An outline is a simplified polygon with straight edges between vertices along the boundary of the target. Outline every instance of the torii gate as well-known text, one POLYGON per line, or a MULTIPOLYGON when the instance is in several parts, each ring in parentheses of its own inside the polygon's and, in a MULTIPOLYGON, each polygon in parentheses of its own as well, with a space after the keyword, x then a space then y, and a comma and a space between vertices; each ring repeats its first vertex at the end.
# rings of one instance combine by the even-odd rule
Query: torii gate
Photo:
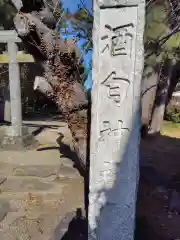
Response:
POLYGON ((24 62, 29 63, 34 61, 33 57, 31 55, 22 53, 18 53, 18 48, 17 43, 20 43, 21 41, 18 37, 15 31, 11 30, 7 30, 9 31, 0 31, 0 43, 7 43, 8 50, 8 54, 9 55, 5 54, 0 55, 0 64, 8 63, 9 65, 9 75, 10 97, 11 119, 11 125, 8 129, 8 130, 5 134, 2 144, 3 146, 12 145, 14 146, 12 147, 18 146, 18 147, 23 145, 25 139, 22 137, 27 136, 28 136, 28 129, 22 126, 22 115, 21 98, 20 75, 19 63, 24 62))
MULTIPOLYGON (((7 43, 8 49, 8 54, 0 54, 0 64, 5 64, 5 63, 9 64, 9 79, 10 91, 11 125, 5 135, 1 146, 13 146, 13 148, 18 148, 22 146, 28 141, 28 144, 31 137, 28 133, 28 129, 22 125, 22 117, 21 98, 20 75, 19 63, 31 63, 35 61, 32 55, 23 53, 22 52, 18 52, 18 48, 17 43, 21 42, 21 38, 18 38, 17 33, 13 30, 0 31, 0 43, 7 43)), ((48 97, 48 93, 53 91, 50 85, 43 76, 36 76, 34 83, 34 89, 39 91, 48 97)), ((73 39, 69 39, 70 43, 73 39)))

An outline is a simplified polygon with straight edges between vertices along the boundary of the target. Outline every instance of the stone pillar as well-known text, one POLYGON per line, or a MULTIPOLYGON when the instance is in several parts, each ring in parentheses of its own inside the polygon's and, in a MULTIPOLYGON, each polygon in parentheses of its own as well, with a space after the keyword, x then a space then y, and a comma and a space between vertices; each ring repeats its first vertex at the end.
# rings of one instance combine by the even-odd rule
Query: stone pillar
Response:
POLYGON ((94 0, 94 21, 93 40, 94 44, 93 63, 92 111, 90 157, 90 177, 89 210, 89 234, 88 239, 99 240, 134 240, 136 198, 139 175, 139 150, 140 128, 140 102, 141 78, 143 67, 143 36, 144 26, 145 4, 145 0, 94 0))
POLYGON ((11 126, 12 136, 17 137, 21 137, 22 135, 22 115, 21 100, 21 96, 20 77, 20 72, 19 65, 16 59, 18 48, 16 43, 14 42, 9 41, 8 44, 8 49, 9 69, 9 79, 10 91, 11 111, 11 126))
POLYGON ((33 143, 34 143, 33 135, 29 134, 28 129, 27 127, 23 127, 22 124, 22 116, 21 95, 20 76, 20 72, 19 65, 16 58, 18 49, 17 44, 13 41, 9 40, 8 43, 8 48, 9 70, 9 78, 10 94, 10 98, 11 120, 11 126, 6 129, 5 135, 2 142, 1 147, 9 149, 19 150, 33 143))
POLYGON ((5 90, 4 97, 4 119, 2 119, 6 122, 11 122, 11 109, 10 94, 9 85, 8 85, 5 90))

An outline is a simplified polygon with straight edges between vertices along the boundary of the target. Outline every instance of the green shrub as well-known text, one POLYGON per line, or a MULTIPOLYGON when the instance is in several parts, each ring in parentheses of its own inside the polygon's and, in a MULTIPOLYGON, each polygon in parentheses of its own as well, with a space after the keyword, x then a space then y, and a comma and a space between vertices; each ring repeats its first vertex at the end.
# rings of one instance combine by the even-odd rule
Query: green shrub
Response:
POLYGON ((180 105, 178 104, 173 104, 172 102, 170 103, 169 103, 166 109, 165 116, 165 120, 170 121, 176 123, 180 123, 180 105))

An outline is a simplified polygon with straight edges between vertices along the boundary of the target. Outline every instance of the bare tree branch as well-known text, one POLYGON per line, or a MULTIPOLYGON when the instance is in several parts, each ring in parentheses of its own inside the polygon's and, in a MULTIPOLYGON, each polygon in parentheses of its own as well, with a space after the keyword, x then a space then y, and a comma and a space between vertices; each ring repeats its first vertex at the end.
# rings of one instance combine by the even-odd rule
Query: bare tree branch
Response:
POLYGON ((35 77, 34 86, 34 90, 37 91, 38 91, 44 94, 46 97, 54 99, 53 98, 54 94, 55 95, 53 90, 51 86, 44 77, 38 76, 35 77))
POLYGON ((52 27, 52 21, 48 20, 45 16, 48 12, 53 15, 54 9, 57 8, 57 0, 23 0, 22 2, 23 6, 20 5, 20 2, 13 0, 12 1, 19 11, 14 19, 14 24, 19 37, 21 38, 27 49, 34 57, 37 61, 41 61, 45 71, 45 81, 47 80, 45 88, 51 89, 54 94, 54 99, 67 122, 73 137, 74 148, 79 158, 79 161, 84 168, 86 167, 87 153, 87 113, 88 103, 85 97, 84 89, 80 83, 81 82, 80 78, 78 62, 78 55, 74 43, 60 38, 52 27))

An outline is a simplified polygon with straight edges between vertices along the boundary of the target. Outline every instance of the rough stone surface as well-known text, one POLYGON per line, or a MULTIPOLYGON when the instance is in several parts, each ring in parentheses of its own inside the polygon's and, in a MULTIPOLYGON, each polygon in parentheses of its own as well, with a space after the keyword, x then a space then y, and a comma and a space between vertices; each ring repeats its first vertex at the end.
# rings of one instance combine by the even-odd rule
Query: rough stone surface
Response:
POLYGON ((4 183, 7 179, 7 177, 1 176, 0 177, 0 185, 4 183))
POLYGON ((69 212, 71 213, 67 213, 65 217, 62 219, 60 223, 56 228, 54 232, 53 240, 57 240, 61 239, 67 230, 68 223, 70 222, 75 215, 75 212, 69 212))
POLYGON ((67 166, 65 166, 58 164, 60 165, 50 166, 36 166, 38 165, 30 166, 17 166, 14 168, 13 175, 16 176, 34 176, 43 178, 47 178, 47 177, 55 175, 56 176, 67 176, 71 177, 75 175, 77 172, 76 170, 71 167, 67 166))
MULTIPOLYGON (((60 235, 62 228, 67 231, 69 222, 72 218, 68 218, 64 225, 58 229, 59 233, 56 232, 57 227, 68 213, 73 217, 76 210, 76 208, 83 208, 83 199, 84 195, 83 188, 83 180, 78 173, 76 169, 74 169, 72 160, 67 158, 62 158, 58 148, 59 144, 56 141, 62 131, 65 135, 67 131, 68 133, 67 126, 65 125, 55 129, 48 128, 36 137, 40 144, 51 145, 52 149, 49 150, 37 151, 33 149, 26 151, 1 151, 0 156, 0 239, 3 240, 48 240, 53 239, 55 232, 60 235)), ((43 125, 49 124, 40 122, 40 124, 43 125)), ((52 121, 49 125, 53 125, 52 121)), ((69 137, 65 136, 67 140, 69 137)))
POLYGON ((2 221, 5 217, 9 211, 10 210, 10 206, 9 202, 4 200, 0 200, 0 221, 2 221))
MULTIPOLYGON (((62 156, 59 150, 59 144, 57 140, 60 132, 64 134, 68 145, 70 144, 70 136, 67 128, 64 124, 59 128, 47 128, 40 133, 36 138, 44 149, 43 151, 37 151, 34 149, 27 151, 1 151, 0 164, 0 189, 0 201, 9 202, 10 208, 7 213, 2 211, 2 221, 0 221, 0 239, 4 240, 31 239, 36 239, 49 240, 54 234, 54 230, 61 220, 66 214, 68 212, 74 212, 77 207, 83 207, 83 182, 76 169, 73 168, 73 162, 72 160, 62 156)), ((68 220, 66 224, 66 229, 68 229, 68 220)), ((46 123, 38 123, 41 125, 46 125, 46 123)), ((46 126, 53 125, 53 123, 51 123, 46 126)))
POLYGON ((11 208, 8 212, 7 216, 0 222, 0 239, 4 240, 31 239, 35 240, 39 239, 44 240, 54 239, 54 235, 59 240, 57 235, 61 236, 63 230, 67 230, 71 216, 74 217, 75 215, 76 208, 83 208, 83 186, 81 181, 78 177, 74 181, 67 185, 59 195, 55 197, 45 198, 34 196, 26 200, 16 200, 16 199, 9 201, 10 206, 11 208), (62 227, 62 223, 63 219, 67 219, 65 222, 62 227))
POLYGON ((102 0, 94 1, 94 23, 93 40, 94 44, 93 65, 92 111, 91 132, 90 180, 89 209, 89 234, 88 239, 99 239, 108 240, 113 239, 130 240, 134 240, 134 227, 136 200, 136 196, 138 180, 138 156, 140 121, 140 101, 141 77, 143 66, 143 38, 145 5, 145 1, 141 0, 137 1, 127 0, 102 0))
POLYGON ((9 41, 7 43, 8 48, 9 66, 9 79, 10 93, 11 113, 11 125, 12 125, 11 129, 12 131, 11 136, 13 137, 20 136, 21 138, 22 134, 22 113, 21 98, 21 94, 20 75, 20 68, 16 58, 18 50, 18 47, 16 43, 17 42, 9 41))
MULTIPOLYGON (((69 160, 68 162, 67 159, 62 159, 62 161, 56 161, 56 159, 48 163, 46 159, 44 159, 44 163, 43 165, 43 160, 41 163, 39 157, 43 156, 44 154, 37 152, 37 158, 39 161, 34 161, 30 162, 28 161, 23 163, 23 162, 18 159, 18 162, 13 156, 12 160, 17 164, 13 164, 13 161, 1 161, 3 159, 0 159, 0 180, 0 184, 4 182, 5 179, 6 181, 6 176, 17 176, 21 177, 30 176, 45 178, 52 176, 70 177, 77 176, 78 172, 73 166, 73 162, 69 160)), ((54 152, 48 152, 50 153, 46 156, 48 160, 48 157, 52 156, 56 158, 57 156, 59 159, 59 155, 54 152)), ((36 153, 35 151, 32 155, 31 151, 27 151, 28 155, 31 155, 33 158, 36 153)), ((18 153, 17 156, 21 156, 18 153)), ((1 157, 4 155, 3 153, 1 157)))
POLYGON ((5 135, 2 141, 1 142, 1 150, 23 150, 30 146, 35 147, 36 147, 38 143, 35 140, 33 135, 31 134, 25 134, 27 135, 19 136, 13 136, 5 135))
POLYGON ((33 176, 45 178, 50 176, 53 175, 57 175, 60 169, 60 165, 58 166, 39 166, 36 165, 32 166, 17 166, 14 168, 13 175, 16 176, 33 176))
POLYGON ((34 178, 28 178, 30 179, 22 178, 8 178, 6 182, 5 183, 1 185, 1 192, 21 192, 38 191, 47 191, 54 188, 55 187, 53 183, 48 182, 44 182, 42 179, 34 178))

